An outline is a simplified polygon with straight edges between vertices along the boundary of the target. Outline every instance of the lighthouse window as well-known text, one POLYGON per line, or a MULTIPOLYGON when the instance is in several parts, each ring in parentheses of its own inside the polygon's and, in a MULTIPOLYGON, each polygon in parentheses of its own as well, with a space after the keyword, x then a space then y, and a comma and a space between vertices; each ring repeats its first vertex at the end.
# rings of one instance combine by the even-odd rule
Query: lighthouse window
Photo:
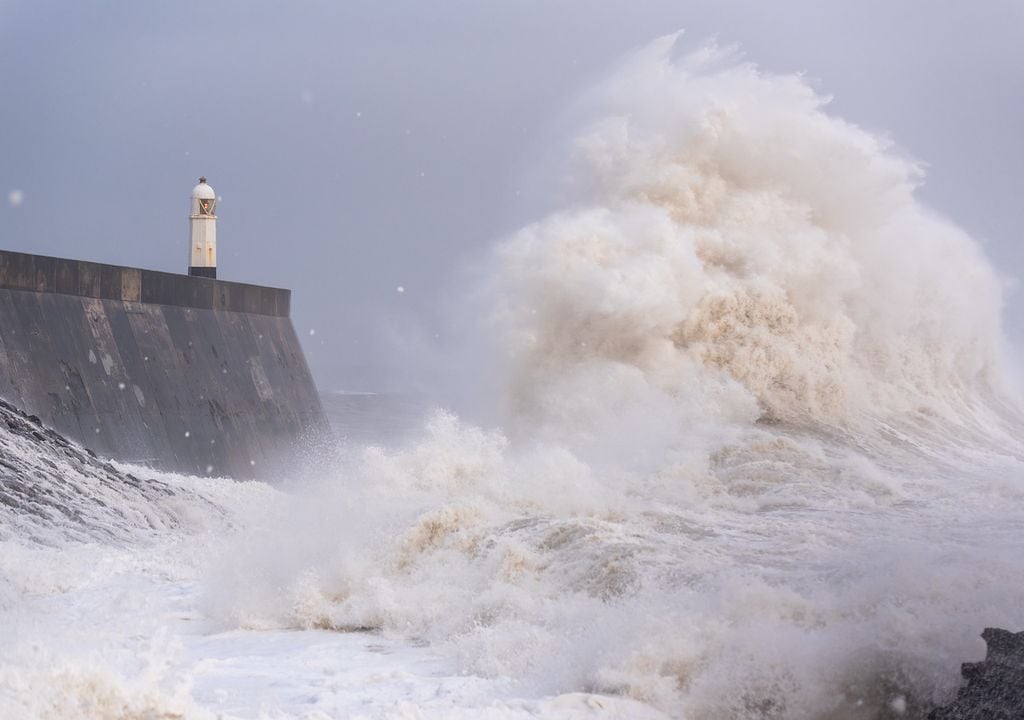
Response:
POLYGON ((214 209, 215 201, 211 199, 199 199, 199 215, 212 215, 214 209))

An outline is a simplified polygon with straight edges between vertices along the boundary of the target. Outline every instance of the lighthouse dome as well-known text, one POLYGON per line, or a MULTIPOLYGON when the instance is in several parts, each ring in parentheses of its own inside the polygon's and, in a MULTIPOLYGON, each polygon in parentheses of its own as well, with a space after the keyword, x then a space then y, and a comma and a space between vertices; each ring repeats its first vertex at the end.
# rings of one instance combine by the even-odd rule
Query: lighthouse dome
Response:
POLYGON ((216 195, 213 189, 206 181, 206 177, 201 177, 199 183, 192 189, 191 197, 195 199, 215 199, 216 195))

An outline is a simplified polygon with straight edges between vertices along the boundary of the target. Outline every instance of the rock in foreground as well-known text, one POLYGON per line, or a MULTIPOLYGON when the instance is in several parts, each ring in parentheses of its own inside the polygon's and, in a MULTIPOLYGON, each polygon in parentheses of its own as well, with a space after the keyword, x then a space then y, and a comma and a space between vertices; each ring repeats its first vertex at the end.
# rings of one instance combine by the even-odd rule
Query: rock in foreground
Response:
POLYGON ((976 663, 963 663, 962 672, 965 683, 960 689, 954 702, 929 714, 929 720, 1019 720, 1024 718, 1024 632, 1013 633, 1002 629, 988 628, 981 634, 987 645, 986 660, 976 663))

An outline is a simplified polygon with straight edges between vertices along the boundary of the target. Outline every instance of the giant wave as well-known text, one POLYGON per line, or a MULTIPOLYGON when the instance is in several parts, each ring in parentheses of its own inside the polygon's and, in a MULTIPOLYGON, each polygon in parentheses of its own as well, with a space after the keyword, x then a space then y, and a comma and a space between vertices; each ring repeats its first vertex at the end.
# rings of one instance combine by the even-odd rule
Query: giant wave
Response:
MULTIPOLYGON (((402 643, 427 643, 472 676, 502 679, 504 692, 531 698, 588 693, 643 703, 651 712, 679 718, 846 718, 920 717, 955 691, 959 662, 984 651, 977 634, 985 625, 1024 627, 1024 609, 1015 593, 1024 582, 1021 408, 1005 362, 1000 317, 1004 284, 970 236, 914 198, 923 170, 887 141, 827 113, 827 102, 800 77, 763 72, 730 50, 710 46, 680 58, 672 35, 640 51, 580 103, 590 119, 572 142, 561 209, 499 243, 483 290, 492 299, 485 323, 501 358, 500 427, 486 428, 439 410, 418 439, 394 450, 370 446, 346 455, 333 471, 261 501, 261 518, 220 541, 220 559, 199 564, 200 612, 223 627, 265 631, 292 628, 375 633, 402 643)), ((246 489, 217 501, 221 518, 244 516, 246 489)), ((203 504, 221 493, 204 484, 203 504)))

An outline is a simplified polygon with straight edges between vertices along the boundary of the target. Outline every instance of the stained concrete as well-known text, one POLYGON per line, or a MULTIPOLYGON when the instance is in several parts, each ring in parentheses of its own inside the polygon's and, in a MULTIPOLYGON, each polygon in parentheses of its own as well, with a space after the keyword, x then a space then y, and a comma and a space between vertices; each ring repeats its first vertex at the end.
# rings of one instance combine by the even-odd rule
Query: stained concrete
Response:
POLYGON ((48 426, 107 457, 175 471, 247 478, 274 478, 291 469, 312 444, 326 437, 328 429, 319 398, 289 316, 290 291, 144 270, 0 251, 0 397, 38 417, 48 426))

